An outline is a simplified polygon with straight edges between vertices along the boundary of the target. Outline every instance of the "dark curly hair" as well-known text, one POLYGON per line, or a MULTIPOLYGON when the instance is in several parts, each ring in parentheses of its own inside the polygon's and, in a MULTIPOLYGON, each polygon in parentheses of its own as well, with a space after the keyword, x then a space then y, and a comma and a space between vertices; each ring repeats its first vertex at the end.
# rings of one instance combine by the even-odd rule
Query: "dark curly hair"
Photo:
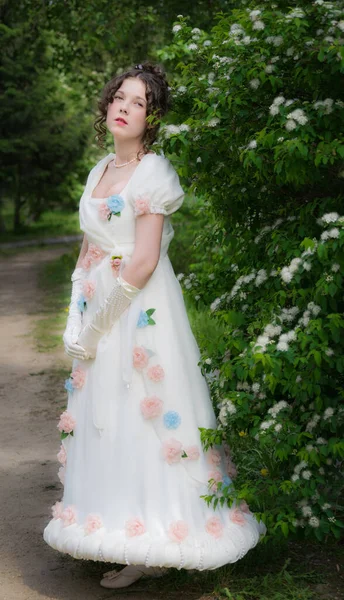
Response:
POLYGON ((125 79, 130 78, 137 77, 145 83, 147 103, 147 113, 146 117, 152 115, 152 119, 149 119, 142 139, 143 143, 144 153, 148 152, 151 145, 156 139, 160 125, 160 120, 167 112, 171 105, 171 100, 170 89, 164 72, 160 65, 155 64, 145 61, 144 63, 139 64, 110 80, 104 88, 98 106, 99 114, 94 123, 94 127, 97 133, 96 138, 98 145, 103 148, 107 132, 106 121, 108 105, 113 101, 115 94, 122 84, 125 79))

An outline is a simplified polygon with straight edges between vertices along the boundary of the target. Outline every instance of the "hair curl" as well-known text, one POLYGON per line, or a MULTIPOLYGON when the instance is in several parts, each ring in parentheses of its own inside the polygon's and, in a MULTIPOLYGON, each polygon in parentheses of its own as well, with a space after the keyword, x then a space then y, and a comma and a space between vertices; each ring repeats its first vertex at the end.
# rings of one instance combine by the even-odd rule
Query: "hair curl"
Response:
POLYGON ((160 126, 160 120, 168 111, 171 105, 171 98, 170 89, 164 72, 161 66, 145 61, 144 63, 136 65, 123 73, 110 80, 104 87, 98 106, 99 114, 94 123, 94 127, 97 133, 96 140, 99 146, 103 148, 107 132, 106 121, 108 106, 113 101, 115 94, 122 84, 125 79, 136 77, 145 82, 147 103, 146 116, 153 115, 152 121, 147 124, 142 140, 143 144, 144 153, 147 154, 151 145, 156 139, 160 126))

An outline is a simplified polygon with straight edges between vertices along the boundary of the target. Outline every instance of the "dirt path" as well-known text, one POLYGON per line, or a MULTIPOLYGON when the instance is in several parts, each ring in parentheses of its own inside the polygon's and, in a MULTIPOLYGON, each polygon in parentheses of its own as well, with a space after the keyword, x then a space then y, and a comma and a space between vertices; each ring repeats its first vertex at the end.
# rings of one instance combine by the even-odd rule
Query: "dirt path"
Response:
MULTIPOLYGON (((45 599, 74 600, 97 600, 113 597, 115 593, 99 587, 99 578, 104 569, 103 565, 89 561, 78 561, 54 551, 42 540, 42 531, 50 517, 50 506, 63 495, 57 477, 58 464, 55 457, 60 443, 56 428, 57 418, 66 400, 61 369, 71 367, 71 360, 63 352, 62 342, 58 352, 42 354, 36 351, 31 333, 35 320, 40 318, 42 292, 37 288, 37 275, 42 264, 60 256, 66 249, 55 247, 20 253, 0 260, 1 289, 0 294, 0 320, 1 334, 0 357, 0 421, 1 425, 0 474, 1 503, 0 508, 0 600, 28 600, 45 599)), ((160 597, 159 591, 147 591, 147 583, 130 588, 130 599, 151 600, 160 597)), ((179 598, 184 594, 171 592, 168 599, 179 598)), ((127 598, 128 594, 116 594, 116 599, 127 598)), ((188 595, 188 599, 200 597, 196 595, 188 595)))

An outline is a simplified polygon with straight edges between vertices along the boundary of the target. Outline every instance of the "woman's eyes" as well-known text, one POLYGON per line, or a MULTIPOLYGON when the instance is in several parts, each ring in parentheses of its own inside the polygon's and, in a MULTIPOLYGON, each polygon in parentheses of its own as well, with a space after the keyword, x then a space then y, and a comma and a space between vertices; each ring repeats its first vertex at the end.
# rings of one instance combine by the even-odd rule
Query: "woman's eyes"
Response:
MULTIPOLYGON (((115 94, 114 99, 118 99, 122 100, 123 98, 120 96, 116 95, 115 94)), ((137 101, 136 103, 140 105, 142 107, 144 106, 141 102, 137 101)))

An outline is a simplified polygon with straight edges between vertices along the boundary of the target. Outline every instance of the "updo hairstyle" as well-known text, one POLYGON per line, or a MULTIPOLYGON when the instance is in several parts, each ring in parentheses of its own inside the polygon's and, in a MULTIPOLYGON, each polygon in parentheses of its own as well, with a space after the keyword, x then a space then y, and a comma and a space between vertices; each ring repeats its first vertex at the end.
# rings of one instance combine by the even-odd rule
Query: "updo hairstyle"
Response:
POLYGON ((117 91, 121 86, 125 79, 136 77, 140 79, 145 83, 147 104, 146 112, 146 116, 154 114, 156 118, 154 119, 152 124, 147 124, 142 140, 145 154, 148 153, 151 144, 156 140, 160 124, 160 120, 167 112, 171 105, 171 100, 170 89, 163 69, 158 65, 145 61, 144 63, 136 65, 129 70, 115 77, 108 82, 104 88, 98 106, 99 114, 94 123, 94 127, 97 133, 96 138, 98 145, 103 148, 107 132, 106 121, 108 105, 112 102, 117 91))

